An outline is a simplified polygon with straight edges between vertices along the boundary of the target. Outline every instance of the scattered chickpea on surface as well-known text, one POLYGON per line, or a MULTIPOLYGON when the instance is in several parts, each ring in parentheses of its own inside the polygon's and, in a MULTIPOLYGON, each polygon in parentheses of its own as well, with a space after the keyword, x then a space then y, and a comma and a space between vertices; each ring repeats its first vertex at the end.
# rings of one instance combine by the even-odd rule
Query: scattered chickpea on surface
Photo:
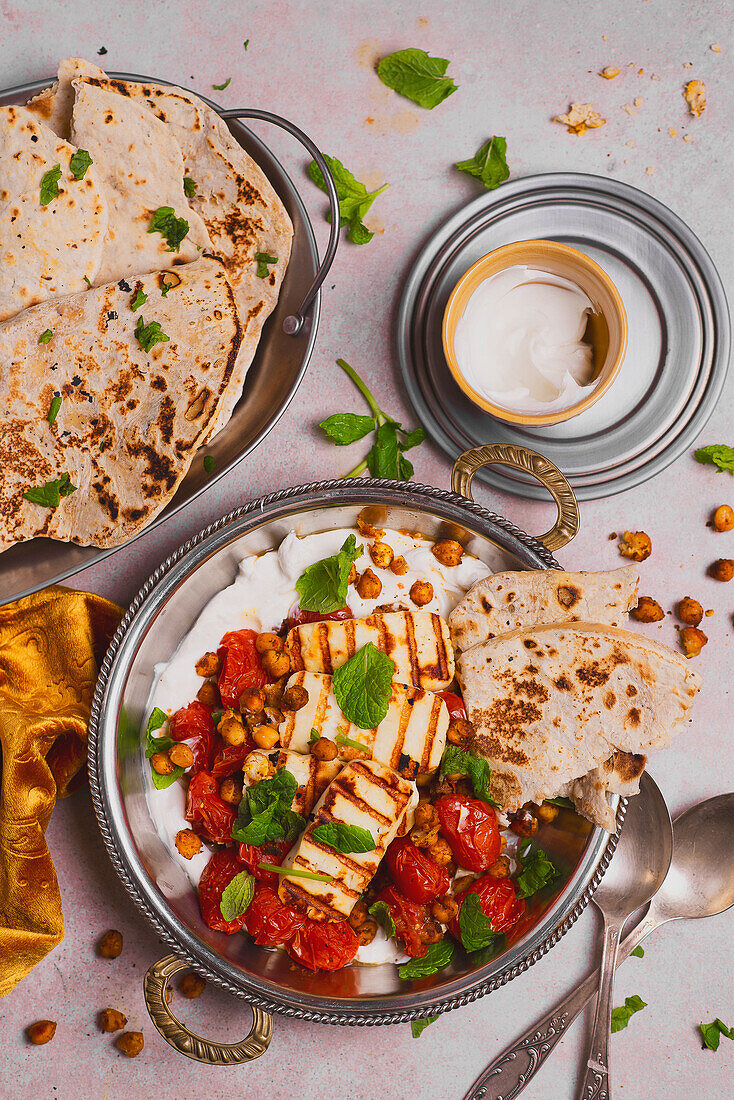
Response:
POLYGON ((338 752, 338 747, 334 741, 328 738, 321 737, 310 745, 310 753, 317 759, 325 761, 330 761, 336 759, 338 752))
POLYGON ((689 596, 687 596, 680 600, 677 606, 677 613, 682 622, 690 626, 698 626, 702 619, 703 615, 703 609, 701 603, 689 596))
POLYGON ((199 975, 192 971, 185 974, 181 979, 178 985, 179 992, 187 999, 192 999, 201 995, 206 987, 206 981, 199 975))
POLYGON ((182 829, 176 834, 175 843, 177 849, 184 859, 188 860, 192 858, 200 852, 202 848, 202 842, 199 836, 190 829, 182 829))
POLYGON ((221 660, 216 652, 208 652, 196 662, 195 668, 198 675, 204 677, 217 676, 221 669, 221 660))
POLYGON ((454 540, 445 539, 437 541, 432 547, 432 553, 440 563, 446 566, 456 566, 460 564, 463 556, 464 550, 460 543, 454 540))
POLYGON ((255 647, 258 652, 262 654, 268 651, 281 652, 284 644, 282 638, 277 634, 270 632, 257 634, 255 641, 255 647))
POLYGON ((142 1050, 144 1046, 144 1038, 142 1032, 125 1032, 115 1040, 115 1045, 119 1051, 129 1057, 136 1057, 142 1050))
POLYGON ((434 920, 442 924, 447 924, 457 915, 459 907, 454 898, 447 894, 440 898, 435 900, 431 907, 431 914, 434 920))
POLYGON ((679 635, 679 640, 682 648, 687 658, 698 655, 706 644, 708 640, 707 636, 698 628, 688 626, 681 629, 679 635))
POLYGON ((619 550, 622 555, 635 561, 641 562, 647 559, 650 555, 652 551, 652 543, 650 537, 644 532, 639 532, 625 531, 619 542, 619 550))
POLYGON ((26 1033, 29 1040, 33 1045, 44 1045, 53 1039, 56 1031, 57 1023, 49 1020, 40 1020, 31 1025, 26 1029, 26 1033))
POLYGON ((194 755, 190 746, 184 743, 176 743, 168 751, 168 755, 171 762, 176 766, 186 768, 190 767, 194 762, 194 755))
POLYGON ((197 699, 203 704, 210 707, 215 708, 221 705, 221 698, 219 692, 218 686, 212 681, 207 680, 202 684, 197 693, 197 699))
POLYGON ((295 685, 284 692, 281 704, 283 710, 288 711, 297 711, 306 706, 309 700, 309 693, 303 686, 295 685))
POLYGON ((409 566, 404 556, 401 555, 394 558, 390 565, 390 569, 394 574, 399 576, 404 575, 408 572, 409 566))
POLYGON ((475 733, 474 726, 467 719, 459 718, 451 721, 447 730, 447 740, 451 743, 465 749, 472 743, 475 733))
POLYGON ((109 1008, 101 1012, 99 1018, 99 1027, 102 1032, 111 1033, 122 1030, 127 1025, 127 1018, 120 1010, 109 1008))
POLYGON ((246 737, 246 732, 240 715, 228 708, 220 719, 217 728, 224 741, 228 744, 234 747, 244 744, 246 737))
POLYGON ((394 558, 394 552, 388 544, 380 541, 377 541, 368 547, 368 553, 374 565, 380 568, 388 568, 391 564, 394 558))
POLYGON ((105 958, 116 958, 121 955, 123 948, 123 938, 121 933, 117 930, 111 929, 104 934, 99 941, 97 947, 97 952, 100 957, 105 958))
POLYGON ((664 613, 659 603, 651 597, 647 596, 640 596, 636 607, 632 609, 630 613, 634 619, 641 622, 648 623, 660 621, 664 618, 664 613))
POLYGON ((734 529, 734 510, 728 505, 721 505, 716 510, 713 517, 713 525, 715 530, 720 533, 729 531, 734 529))
POLYGON ((160 775, 171 775, 174 771, 174 766, 168 754, 160 752, 154 754, 151 758, 151 765, 153 770, 160 775))
POLYGON ((279 734, 278 730, 271 726, 263 725, 258 725, 252 732, 252 739, 258 748, 265 750, 273 749, 279 740, 279 734))
POLYGON ((421 607, 427 605, 433 598, 433 585, 428 581, 419 579, 412 584, 408 594, 415 605, 421 607))
POLYGON ((244 692, 239 699, 239 707, 241 711, 246 711, 253 714, 262 712, 265 705, 265 697, 263 692, 258 689, 251 689, 244 692))
POLYGON ((359 595, 363 599, 373 599, 378 598, 382 590, 382 583, 371 568, 367 568, 359 578, 355 587, 359 595))
POLYGON ((269 675, 276 679, 287 675, 290 671, 290 660, 288 656, 285 652, 278 652, 271 649, 263 652, 261 656, 261 662, 263 670, 269 675))
POLYGON ((222 800, 232 805, 239 805, 242 799, 243 790, 242 784, 232 777, 227 777, 222 780, 219 787, 219 794, 222 800))
POLYGON ((719 581, 728 582, 734 578, 734 559, 719 559, 714 562, 710 568, 710 572, 713 577, 719 581))

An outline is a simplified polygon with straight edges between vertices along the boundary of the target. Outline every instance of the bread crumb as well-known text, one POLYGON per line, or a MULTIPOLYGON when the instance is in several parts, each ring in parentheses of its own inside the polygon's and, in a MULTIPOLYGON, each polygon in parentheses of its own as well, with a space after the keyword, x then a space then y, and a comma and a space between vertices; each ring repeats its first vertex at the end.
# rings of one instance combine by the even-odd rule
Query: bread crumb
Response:
POLYGON ((658 74, 653 73, 650 77, 651 81, 659 82, 660 78, 658 74))
POLYGON ((677 135, 677 128, 673 127, 670 127, 668 131, 669 135, 669 136, 674 137, 677 135))
POLYGON ((635 107, 641 107, 643 103, 643 99, 640 97, 636 97, 633 102, 635 107))
POLYGON ((690 134, 686 134, 683 138, 683 142, 689 143, 693 141, 694 140, 692 136, 690 134))
POLYGON ((646 175, 650 176, 654 174, 655 170, 653 166, 647 166, 645 170, 646 175))
POLYGON ((625 104, 622 106, 622 110, 623 110, 630 115, 634 115, 634 108, 629 104, 625 104))
POLYGON ((704 612, 707 617, 710 617, 714 615, 714 610, 712 609, 708 609, 704 612))
POLYGON ((568 132, 578 136, 585 134, 588 129, 598 128, 606 124, 606 119, 602 118, 594 109, 592 104, 585 104, 571 103, 568 113, 561 116, 556 116, 553 120, 568 127, 568 132))
POLYGON ((638 71, 638 75, 640 76, 644 75, 644 68, 640 68, 638 71))
POLYGON ((709 49, 713 52, 717 53, 721 53, 722 48, 720 44, 719 43, 715 43, 710 45, 709 49))
POLYGON ((598 75, 608 80, 612 80, 620 74, 621 70, 610 66, 606 66, 605 68, 600 71, 598 75))
POLYGON ((625 143, 627 147, 636 148, 636 143, 635 139, 630 139, 625 143))
POLYGON ((704 112, 706 105, 706 88, 704 82, 700 80, 691 80, 685 85, 683 95, 689 107, 691 115, 698 118, 704 112))
POLYGON ((688 61, 683 64, 684 69, 688 69, 692 68, 692 61, 688 61))

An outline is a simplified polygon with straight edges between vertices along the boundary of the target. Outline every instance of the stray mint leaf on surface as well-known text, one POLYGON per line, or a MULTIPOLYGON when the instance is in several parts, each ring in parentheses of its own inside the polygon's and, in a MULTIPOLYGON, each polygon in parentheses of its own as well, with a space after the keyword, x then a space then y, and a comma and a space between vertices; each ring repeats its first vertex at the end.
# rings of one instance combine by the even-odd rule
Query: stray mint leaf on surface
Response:
POLYGON ((247 51, 249 44, 250 39, 248 39, 244 41, 243 46, 245 51, 247 51))
POLYGON ((155 321, 146 325, 142 314, 138 319, 135 330, 135 336, 145 352, 149 352, 156 343, 169 341, 169 336, 162 331, 160 323, 155 321))
POLYGON ((351 564, 363 555, 363 547, 357 546, 355 536, 350 534, 337 554, 318 561, 306 569, 296 582, 296 587, 299 597, 299 605, 302 610, 325 614, 331 613, 345 607, 349 575, 351 564))
POLYGON ((387 937, 394 937, 396 934, 396 927, 389 907, 385 901, 381 900, 377 900, 369 907, 368 912, 378 923, 383 929, 387 937))
POLYGON ((197 185, 194 179, 190 177, 184 177, 183 182, 183 187, 185 195, 188 199, 192 199, 196 196, 197 190, 197 185))
POLYGON ((206 455, 203 460, 203 467, 205 472, 209 474, 213 472, 216 467, 216 462, 212 455, 206 455))
MULTIPOLYGON (((159 708, 154 708, 150 716, 146 730, 145 749, 146 758, 151 759, 154 754, 161 752, 166 752, 176 743, 168 736, 153 737, 153 733, 164 726, 168 719, 166 713, 159 708)), ((151 763, 151 774, 154 787, 159 790, 168 788, 179 778, 184 774, 184 769, 176 765, 172 774, 164 775, 157 773, 151 763)))
POLYGON ((29 489, 23 495, 24 499, 44 507, 57 508, 60 504, 61 498, 68 496, 78 489, 72 484, 68 473, 64 473, 61 478, 50 481, 41 486, 29 489))
POLYGON ((213 84, 212 87, 216 90, 223 90, 227 88, 231 82, 232 77, 228 77, 223 84, 213 84))
POLYGON ((433 109, 458 89, 452 77, 445 75, 450 62, 446 59, 431 57, 423 50, 416 48, 407 48, 387 56, 378 63, 377 72, 380 79, 385 85, 427 109, 433 109))
POLYGON ((54 423, 62 404, 62 397, 59 392, 55 392, 51 402, 48 414, 48 422, 50 425, 54 423))
POLYGON ((530 841, 526 841, 518 848, 516 859, 521 870, 516 879, 516 893, 518 898, 526 898, 537 892, 558 875, 557 870, 540 848, 531 849, 530 841))
POLYGON ((697 449, 694 453, 694 457, 699 463, 713 465, 717 467, 721 471, 727 470, 734 473, 734 448, 724 444, 716 444, 697 449))
POLYGON ((376 428, 374 417, 349 413, 334 414, 318 424, 320 428, 339 446, 345 446, 361 439, 376 428))
POLYGON ((174 209, 168 206, 158 208, 153 214, 148 232, 149 234, 157 232, 161 234, 168 243, 168 251, 179 251, 180 245, 189 232, 189 223, 185 218, 176 216, 174 209))
POLYGON ((717 1018, 711 1023, 701 1023, 699 1026, 703 1041, 703 1049, 707 1048, 715 1051, 719 1048, 721 1034, 730 1040, 734 1040, 734 1030, 726 1026, 721 1020, 717 1018))
POLYGON ((633 1015, 648 1006, 637 994, 626 998, 623 1006, 613 1008, 611 1015, 611 1032, 614 1033, 626 1028, 632 1015, 633 1015))
POLYGON ((490 795, 491 768, 484 758, 448 742, 441 762, 440 771, 441 778, 445 775, 467 775, 471 779, 475 796, 497 808, 497 803, 490 795))
POLYGON ((257 277, 265 278, 270 274, 268 266, 277 263, 277 257, 275 257, 263 252, 255 252, 255 259, 258 265, 256 272, 257 277))
POLYGON ((465 895, 459 911, 459 926, 462 945, 469 952, 478 951, 491 945, 499 934, 492 930, 490 921, 482 909, 480 898, 475 892, 470 892, 465 895))
POLYGON ((411 1021, 412 1038, 419 1038, 424 1030, 439 1018, 437 1015, 411 1021))
POLYGON ((631 956, 642 958, 644 957, 644 951, 642 947, 638 945, 631 953, 631 956))
POLYGON ((144 293, 142 289, 138 288, 131 302, 131 308, 133 312, 137 311, 147 300, 148 296, 144 293))
POLYGON ((224 921, 233 921, 244 914, 253 900, 255 892, 255 877, 245 870, 237 874, 223 890, 220 902, 220 911, 224 921))
POLYGON ((54 168, 50 169, 42 176, 40 188, 40 202, 42 206, 46 206, 54 199, 58 197, 59 193, 58 183, 61 177, 61 167, 58 163, 54 168))
MULTIPOLYGON (((364 184, 357 180, 349 170, 337 159, 324 154, 324 158, 333 176, 339 202, 341 227, 348 226, 348 237, 351 242, 357 244, 367 244, 374 235, 362 223, 376 197, 388 187, 387 183, 375 191, 369 192, 364 184)), ((323 174, 316 161, 311 161, 308 171, 311 178, 321 190, 328 193, 323 174)))
POLYGON ((71 156, 69 164, 70 169, 75 180, 79 181, 83 179, 89 167, 93 162, 89 152, 83 149, 79 149, 71 156))
POLYGON ((399 967, 398 973, 400 978, 404 980, 412 980, 430 976, 444 969, 451 961, 455 950, 454 943, 447 937, 437 943, 430 944, 425 955, 419 958, 413 958, 407 963, 399 967))
POLYGON ((316 826, 311 834, 314 839, 333 848, 342 854, 372 852, 376 847, 375 839, 369 831, 359 826, 339 822, 329 821, 316 826))
POLYGON ((392 677, 395 671, 395 663, 371 643, 360 648, 353 657, 333 672, 332 687, 337 703, 345 717, 352 723, 362 729, 375 729, 385 717, 392 692, 392 677))
POLYGON ((38 343, 41 344, 48 344, 53 336, 53 332, 51 329, 47 329, 39 336, 38 343))
POLYGON ((456 163, 457 169, 480 180, 486 188, 491 190, 496 188, 509 177, 510 173, 506 158, 507 147, 505 138, 500 136, 494 136, 479 148, 472 158, 456 163))

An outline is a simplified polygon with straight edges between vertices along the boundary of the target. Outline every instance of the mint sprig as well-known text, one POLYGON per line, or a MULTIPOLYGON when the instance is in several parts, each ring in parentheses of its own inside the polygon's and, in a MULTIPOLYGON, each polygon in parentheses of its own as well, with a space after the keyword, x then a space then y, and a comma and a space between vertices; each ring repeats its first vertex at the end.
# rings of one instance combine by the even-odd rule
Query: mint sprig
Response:
POLYGON ((332 678, 332 689, 342 713, 350 722, 362 729, 372 729, 378 726, 386 716, 392 691, 392 680, 395 670, 395 663, 371 642, 359 649, 351 659, 334 671, 332 678))
POLYGON ((271 778, 262 780, 245 790, 238 811, 238 817, 232 827, 232 838, 242 843, 259 846, 269 841, 294 839, 306 826, 305 820, 291 808, 298 786, 297 779, 286 769, 278 769, 271 778))
POLYGON ((507 148, 506 137, 495 135, 482 145, 476 152, 473 157, 456 163, 457 169, 478 179, 489 190, 495 189, 510 176, 510 172, 506 157, 507 148))
POLYGON ((363 547, 357 546, 355 536, 350 534, 337 554, 320 560, 307 568, 295 583, 301 609, 326 615, 345 607, 348 585, 348 581, 351 564, 363 554, 363 547))
MULTIPOLYGON (((377 196, 387 188, 387 183, 375 191, 369 192, 364 184, 356 179, 352 173, 336 158, 324 154, 324 158, 331 172, 335 185, 339 202, 341 227, 348 227, 347 236, 351 242, 360 245, 368 243, 374 235, 362 222, 377 196)), ((316 161, 311 161, 308 171, 311 179, 322 191, 327 192, 327 188, 322 171, 316 161)), ((327 213, 327 221, 331 220, 330 213, 327 213)))

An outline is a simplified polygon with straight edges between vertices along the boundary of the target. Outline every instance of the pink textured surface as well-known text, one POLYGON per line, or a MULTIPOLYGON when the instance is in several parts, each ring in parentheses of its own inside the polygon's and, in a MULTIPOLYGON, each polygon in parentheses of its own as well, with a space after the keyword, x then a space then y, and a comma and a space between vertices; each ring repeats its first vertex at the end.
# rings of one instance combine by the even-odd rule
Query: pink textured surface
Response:
MULTIPOLYGON (((179 517, 73 582, 126 603, 159 560, 204 525, 254 496, 288 485, 334 475, 362 457, 358 447, 335 451, 313 429, 324 414, 361 404, 333 360, 342 355, 366 373, 387 410, 411 420, 395 369, 391 335, 399 293, 413 256, 434 227, 477 193, 475 183, 450 168, 495 131, 506 134, 513 177, 537 171, 572 170, 606 174, 647 189, 685 218, 707 245, 728 286, 732 286, 732 234, 725 206, 733 163, 725 129, 731 113, 731 5, 721 2, 616 0, 601 6, 467 0, 462 5, 362 2, 340 5, 254 2, 178 4, 1 0, 2 85, 11 85, 50 74, 60 56, 77 53, 94 59, 103 45, 107 68, 156 74, 221 98, 223 105, 259 105, 290 117, 373 187, 389 181, 368 220, 381 231, 365 249, 343 244, 323 296, 323 321, 310 371, 289 411, 259 451, 179 517), (431 113, 383 88, 371 69, 376 56, 413 44, 450 59, 461 90, 431 113), (608 120, 606 127, 577 139, 549 120, 573 100, 592 102, 608 120), (706 80, 710 106, 698 122, 688 117, 680 90, 692 76, 706 80), (595 74, 607 64, 623 72, 609 83, 595 74), (225 93, 210 91, 230 75, 225 93)), ((596 917, 591 911, 533 971, 488 998, 438 1021, 416 1042, 407 1027, 343 1030, 276 1019, 270 1053, 250 1066, 216 1071, 182 1059, 161 1040, 146 1017, 140 988, 144 970, 166 950, 136 913, 108 863, 85 791, 57 807, 48 833, 64 896, 67 938, 0 1006, 3 1031, 0 1095, 20 1100, 43 1097, 224 1097, 239 1091, 258 1097, 321 1096, 459 1098, 483 1066, 585 973, 595 956, 596 917), (146 1034, 146 1048, 134 1063, 122 1058, 95 1026, 96 1013, 117 1006, 146 1034), (118 927, 126 938, 124 956, 111 963, 95 958, 94 942, 107 927, 118 927), (55 1041, 43 1049, 26 1045, 22 1028, 42 1016, 60 1021, 55 1041)), ((704 525, 713 506, 734 495, 731 481, 685 457, 648 484, 618 497, 583 505, 581 535, 559 556, 565 565, 597 569, 620 563, 610 531, 643 528, 653 536, 654 554, 642 568, 642 587, 667 608, 688 592, 716 611, 704 624, 710 642, 697 664, 707 678, 691 732, 651 765, 674 813, 732 785, 731 645, 734 592, 705 577, 710 560, 734 554, 734 535, 716 536, 704 525)), ((667 927, 619 972, 615 1003, 636 992, 649 1004, 612 1043, 614 1090, 628 1098, 732 1095, 733 1044, 702 1052, 695 1025, 718 1014, 731 1024, 731 917, 667 927)), ((582 1056, 583 1026, 577 1025, 524 1096, 531 1100, 573 1098, 582 1056)), ((247 1030, 249 1013, 241 1004, 209 988, 199 1002, 184 1002, 183 1019, 212 1037, 234 1039, 247 1030)), ((549 527, 551 508, 479 490, 479 498, 532 533, 549 527)), ((418 481, 447 487, 451 465, 428 444, 414 457, 418 481)), ((701 442, 734 441, 734 406, 728 390, 701 442)), ((304 161, 283 136, 266 135, 296 179, 303 179, 304 161)), ((321 197, 305 182, 303 192, 324 241, 321 197)), ((673 644, 672 619, 645 629, 673 644)))

